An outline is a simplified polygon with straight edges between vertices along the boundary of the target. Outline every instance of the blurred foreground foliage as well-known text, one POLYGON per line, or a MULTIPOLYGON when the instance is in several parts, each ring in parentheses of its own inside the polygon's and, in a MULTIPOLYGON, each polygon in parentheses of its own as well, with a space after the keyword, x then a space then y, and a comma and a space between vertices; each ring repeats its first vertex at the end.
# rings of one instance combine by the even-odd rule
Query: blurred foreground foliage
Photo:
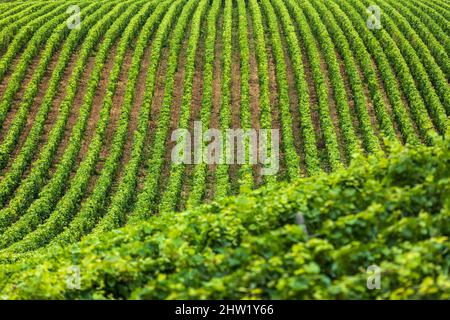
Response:
POLYGON ((89 237, 70 247, 53 248, 0 266, 0 297, 8 299, 279 299, 397 299, 450 298, 450 218, 450 154, 449 141, 440 139, 431 147, 389 145, 389 157, 355 156, 349 168, 298 180, 290 184, 284 183, 179 213, 163 213, 148 220, 95 237, 89 237), (371 264, 381 267, 381 289, 371 290, 367 288, 368 268, 371 264), (80 289, 72 288, 67 284, 73 275, 73 265, 80 269, 80 289))

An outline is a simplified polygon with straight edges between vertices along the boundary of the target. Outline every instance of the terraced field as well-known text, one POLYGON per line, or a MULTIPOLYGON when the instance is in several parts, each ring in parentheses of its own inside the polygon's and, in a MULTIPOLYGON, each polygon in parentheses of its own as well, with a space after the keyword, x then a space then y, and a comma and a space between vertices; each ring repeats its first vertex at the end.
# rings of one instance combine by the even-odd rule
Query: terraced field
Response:
POLYGON ((369 8, 373 3, 367 0, 114 0, 103 1, 83 0, 73 3, 57 1, 13 1, 0 3, 0 261, 3 265, 37 256, 55 248, 76 243, 87 236, 95 237, 120 227, 150 219, 156 215, 174 211, 194 210, 197 206, 264 187, 275 188, 278 184, 345 169, 357 155, 388 156, 391 144, 432 146, 447 131, 450 112, 450 3, 446 0, 376 0, 381 20, 375 21, 369 8), (258 164, 178 164, 171 160, 173 130, 182 128, 193 132, 195 121, 207 128, 279 129, 280 133, 280 169, 276 175, 263 176, 258 164), (79 24, 69 29, 75 11, 67 9, 74 3, 80 8, 79 24))

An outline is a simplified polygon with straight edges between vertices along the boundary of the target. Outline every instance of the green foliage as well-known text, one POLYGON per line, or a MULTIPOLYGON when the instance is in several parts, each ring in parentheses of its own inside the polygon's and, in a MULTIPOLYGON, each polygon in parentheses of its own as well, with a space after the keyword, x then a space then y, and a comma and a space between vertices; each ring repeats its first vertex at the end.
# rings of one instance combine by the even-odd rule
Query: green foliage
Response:
POLYGON ((315 134, 311 116, 310 103, 310 95, 308 89, 308 85, 305 78, 304 67, 302 60, 302 52, 297 38, 296 31, 292 20, 286 7, 282 1, 274 1, 275 8, 280 16, 281 23, 283 27, 283 31, 288 45, 288 49, 292 63, 299 104, 300 124, 302 135, 302 145, 305 156, 306 170, 311 175, 320 172, 320 161, 319 161, 315 134))
MULTIPOLYGON (((72 131, 72 141, 59 164, 55 175, 52 179, 53 183, 45 185, 45 189, 39 190, 44 184, 53 159, 56 153, 59 143, 62 139, 76 93, 89 56, 99 39, 100 35, 112 24, 111 17, 116 17, 120 12, 121 6, 116 6, 114 10, 110 10, 112 5, 104 8, 103 16, 90 31, 90 35, 84 42, 78 59, 68 85, 66 95, 60 106, 58 118, 48 136, 47 143, 37 159, 32 166, 32 170, 16 191, 8 206, 0 210, 0 230, 3 230, 19 218, 38 194, 41 200, 34 203, 34 208, 28 209, 29 212, 36 210, 40 212, 48 212, 54 206, 57 199, 65 187, 65 183, 81 146, 82 141, 95 92, 99 79, 92 79, 89 92, 87 93, 85 102, 80 110, 80 116, 72 131)), ((105 57, 98 64, 97 69, 103 66, 105 57)), ((113 45, 110 40, 109 46, 113 45)))
MULTIPOLYGON (((223 19, 222 42, 223 46, 222 59, 221 99, 220 112, 219 119, 222 136, 223 146, 223 151, 222 153, 225 160, 227 156, 227 147, 226 130, 231 127, 231 81, 232 39, 232 4, 233 0, 225 0, 223 11, 223 19)), ((215 177, 215 190, 214 197, 217 199, 229 195, 231 189, 228 164, 224 163, 219 163, 216 168, 215 177)))
POLYGON ((111 21, 113 16, 117 18, 114 25, 105 33, 105 38, 97 53, 93 69, 88 82, 87 89, 80 111, 79 117, 73 129, 70 142, 58 165, 54 174, 47 185, 43 188, 38 197, 21 217, 8 234, 14 241, 24 237, 21 241, 17 241, 6 250, 12 252, 21 252, 35 249, 47 243, 68 224, 81 198, 84 194, 88 184, 90 176, 95 168, 101 149, 110 113, 111 103, 104 103, 100 112, 100 116, 95 133, 90 144, 86 156, 80 164, 77 171, 71 181, 65 194, 60 199, 57 195, 61 194, 66 186, 65 182, 69 177, 77 155, 81 147, 93 101, 108 54, 116 39, 121 33, 137 9, 135 4, 130 6, 124 11, 124 4, 118 6, 104 17, 105 21, 111 21))
POLYGON ((317 176, 258 190, 246 195, 226 199, 182 213, 164 213, 138 225, 130 226, 96 237, 91 237, 76 245, 64 248, 53 248, 45 253, 4 266, 0 280, 2 298, 79 298, 83 299, 116 298, 277 298, 297 299, 338 298, 389 299, 450 298, 450 279, 448 274, 450 257, 450 218, 449 142, 440 140, 434 147, 422 147, 405 148, 391 144, 389 158, 361 157, 355 159, 348 170, 340 170, 329 175, 322 174, 317 176), (366 268, 374 264, 381 268, 381 290, 368 290, 366 268), (68 289, 66 283, 72 265, 79 266, 81 275, 81 290, 68 289), (305 225, 297 223, 299 213, 304 217, 305 225))
MULTIPOLYGON (((369 0, 131 0, 81 0, 82 22, 79 29, 67 29, 68 4, 63 1, 0 2, 0 298, 150 299, 158 298, 289 299, 450 299, 450 169, 449 135, 450 93, 449 89, 450 5, 443 0, 380 0, 382 29, 370 30, 366 24, 369 0), (200 120, 204 129, 217 121, 223 132, 240 122, 241 128, 281 129, 280 174, 260 177, 249 162, 236 169, 224 163, 212 168, 202 162, 188 170, 184 164, 173 164, 167 159, 171 129, 188 129, 195 118, 192 103, 201 98, 200 120), (381 290, 368 290, 366 268, 372 264, 381 267, 381 290), (81 290, 71 289, 66 285, 73 266, 81 268, 81 290), (241 194, 230 199, 238 187, 241 194), (180 95, 181 105, 173 105, 180 95)), ((249 139, 243 145, 249 151, 249 139)))
MULTIPOLYGON (((248 3, 250 13, 252 20, 252 25, 254 36, 254 43, 257 62, 259 82, 259 90, 260 128, 263 129, 269 130, 273 128, 272 119, 272 107, 270 103, 269 76, 268 74, 269 70, 268 59, 266 49, 266 43, 264 35, 264 29, 261 12, 257 0, 250 0, 248 3)), ((267 155, 271 155, 271 138, 270 133, 267 136, 267 155)), ((276 177, 269 175, 265 177, 265 182, 270 185, 276 181, 276 177)))
MULTIPOLYGON (((2 57, 0 61, 0 79, 3 79, 7 71, 11 66, 14 57, 20 52, 22 47, 28 42, 27 46, 20 58, 20 62, 15 67, 13 73, 7 84, 7 87, 3 94, 0 104, 0 125, 3 125, 6 115, 12 104, 13 99, 20 88, 20 85, 25 77, 27 69, 35 56, 38 54, 42 43, 66 17, 65 10, 67 5, 63 4, 56 7, 53 4, 46 8, 50 11, 40 15, 32 20, 27 28, 21 28, 18 34, 10 45, 4 44, 8 48, 6 53, 2 57)), ((3 167, 5 163, 0 163, 3 167)))
MULTIPOLYGON (((207 7, 208 2, 204 0, 200 2, 198 7, 192 18, 192 25, 191 27, 189 41, 187 45, 186 62, 184 73, 183 94, 181 105, 181 112, 177 127, 180 129, 188 129, 191 112, 191 107, 194 75, 195 69, 195 61, 200 33, 201 23, 207 7)), ((170 170, 170 176, 167 187, 165 189, 159 207, 159 211, 172 211, 176 209, 182 185, 183 175, 185 167, 184 164, 172 164, 170 170)), ((184 146, 180 149, 185 150, 184 146)))
POLYGON ((263 8, 267 19, 270 32, 275 64, 278 93, 278 105, 274 107, 280 110, 281 116, 281 133, 285 159, 287 170, 287 175, 289 180, 293 180, 300 177, 300 169, 299 165, 300 161, 299 157, 295 149, 294 142, 294 137, 292 129, 292 118, 290 110, 290 98, 289 98, 285 59, 280 36, 278 23, 276 21, 276 16, 273 8, 268 1, 262 1, 263 8))
MULTIPOLYGON (((214 70, 214 60, 216 55, 215 51, 216 35, 216 24, 220 10, 221 0, 213 0, 210 11, 207 18, 207 32, 205 40, 205 58, 203 70, 203 81, 204 85, 201 105, 200 118, 201 123, 204 128, 209 128, 211 116, 214 70)), ((192 208, 198 205, 201 201, 203 199, 206 187, 207 171, 207 164, 203 161, 195 167, 192 180, 192 187, 186 205, 187 208, 192 208)), ((199 148, 193 151, 198 153, 196 154, 197 159, 201 157, 202 148, 199 148)))
POLYGON ((166 43, 170 29, 175 20, 174 18, 180 11, 184 2, 180 0, 181 1, 169 2, 168 10, 166 6, 167 2, 163 3, 158 7, 153 16, 148 19, 143 27, 143 31, 140 35, 136 46, 131 67, 129 73, 129 81, 127 85, 126 99, 126 103, 132 104, 135 89, 137 85, 138 75, 140 68, 140 63, 145 49, 154 29, 159 22, 158 28, 152 42, 152 49, 150 57, 150 64, 147 73, 145 93, 139 115, 137 129, 133 134, 133 144, 130 159, 125 166, 123 175, 118 183, 117 189, 113 196, 106 213, 94 230, 96 234, 111 230, 122 225, 126 219, 126 215, 130 208, 130 204, 132 196, 132 190, 136 187, 138 169, 143 159, 143 150, 145 142, 156 80, 156 75, 161 55, 162 48, 166 43), (161 21, 161 13, 165 13, 161 21))
POLYGON ((327 162, 332 171, 342 167, 341 157, 338 145, 335 127, 330 115, 329 100, 329 91, 325 81, 325 76, 322 71, 321 66, 321 54, 317 47, 317 41, 313 36, 310 25, 308 23, 303 11, 296 2, 292 0, 289 0, 285 2, 298 28, 299 36, 299 40, 304 43, 312 71, 312 75, 315 89, 318 101, 316 106, 319 116, 320 127, 325 145, 327 162))
MULTIPOLYGON (((13 207, 24 205, 31 192, 37 192, 44 181, 43 174, 48 170, 56 151, 57 145, 61 141, 67 119, 69 117, 70 105, 73 101, 81 74, 83 70, 81 66, 86 63, 88 55, 88 48, 92 49, 93 41, 88 41, 82 47, 87 49, 80 49, 85 54, 80 54, 79 65, 72 77, 71 83, 61 106, 61 116, 58 118, 57 123, 51 133, 46 148, 42 150, 38 161, 34 162, 32 173, 27 179, 21 181, 20 178, 33 158, 35 154, 44 129, 45 123, 53 103, 65 69, 66 69, 70 59, 80 41, 84 39, 90 27, 98 22, 99 18, 111 9, 111 5, 106 5, 94 11, 90 17, 86 18, 81 28, 75 32, 71 32, 61 50, 59 58, 48 84, 48 88, 42 101, 38 112, 25 142, 21 150, 0 182, 0 203, 4 205, 18 185, 22 182, 24 184, 18 189, 15 196, 12 201, 13 207)), ((7 143, 8 139, 7 137, 4 142, 7 143)))
POLYGON ((150 156, 147 162, 147 168, 146 177, 141 191, 137 196, 136 203, 132 213, 132 219, 135 221, 141 219, 145 219, 153 213, 157 207, 156 204, 156 199, 159 193, 159 185, 161 177, 161 173, 164 163, 164 159, 170 126, 171 114, 175 81, 175 74, 178 68, 179 54, 182 48, 182 44, 189 22, 198 3, 193 0, 189 0, 183 7, 172 34, 169 43, 168 69, 166 75, 163 101, 157 122, 157 127, 153 137, 153 143, 151 148, 150 156))

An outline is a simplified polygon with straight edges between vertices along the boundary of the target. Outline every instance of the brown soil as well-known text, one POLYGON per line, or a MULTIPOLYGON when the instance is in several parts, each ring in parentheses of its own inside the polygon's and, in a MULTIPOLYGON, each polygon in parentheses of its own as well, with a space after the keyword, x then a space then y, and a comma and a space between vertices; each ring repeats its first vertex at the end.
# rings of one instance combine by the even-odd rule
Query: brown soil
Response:
POLYGON ((298 93, 296 89, 296 84, 295 75, 293 71, 293 67, 285 37, 284 38, 284 33, 280 29, 281 42, 284 53, 285 61, 287 69, 287 78, 289 95, 290 103, 290 113, 292 121, 292 127, 294 139, 294 145, 297 152, 300 158, 300 166, 302 174, 306 174, 305 154, 302 147, 303 143, 303 138, 301 132, 301 124, 300 119, 299 104, 298 93))
POLYGON ((110 111, 110 118, 108 126, 105 133, 104 143, 97 163, 95 171, 90 181, 89 188, 89 193, 91 192, 96 182, 105 162, 110 150, 117 127, 119 124, 119 120, 121 113, 121 109, 125 96, 128 72, 131 65, 132 57, 132 51, 128 50, 125 55, 117 83, 117 87, 112 99, 112 107, 110 111))
MULTIPOLYGON (((65 69, 61 78, 60 84, 57 88, 57 91, 53 100, 52 105, 50 109, 45 122, 43 131, 39 141, 39 147, 33 158, 33 162, 39 158, 39 149, 44 147, 44 145, 48 140, 48 136, 52 129, 54 124, 57 120, 60 106, 65 97, 65 93, 67 90, 68 83, 79 56, 78 52, 71 57, 67 66, 65 69)), ((25 172, 25 176, 28 174, 32 167, 28 167, 25 172)))
MULTIPOLYGON (((21 103, 23 99, 24 94, 33 76, 39 64, 40 58, 40 54, 37 54, 31 61, 25 73, 25 76, 20 87, 12 101, 10 108, 7 114, 3 124, 0 129, 0 140, 3 140, 9 130, 11 124, 14 120, 21 103)), ((0 89, 2 93, 2 97, 3 99, 3 94, 6 89, 12 74, 9 74, 5 80, 9 81, 3 84, 5 86, 0 89)), ((10 69, 12 73, 16 69, 10 69)))
MULTIPOLYGON (((256 50, 255 48, 253 32, 253 26, 250 14, 247 14, 248 37, 249 51, 249 100, 251 116, 252 128, 259 132, 260 128, 260 115, 259 100, 260 92, 259 83, 258 68, 257 59, 255 54, 256 50)), ((263 183, 263 179, 261 173, 261 167, 258 163, 252 166, 254 179, 254 183, 255 187, 261 186, 263 183)))
MULTIPOLYGON (((85 92, 87 91, 88 81, 84 81, 86 80, 80 82, 78 89, 76 93, 74 101, 73 101, 68 120, 66 125, 64 134, 62 140, 59 145, 53 163, 51 170, 50 170, 52 174, 56 168, 56 164, 58 163, 64 152, 67 145, 68 145, 72 130, 78 118, 80 108, 83 102, 85 92)), ((95 56, 90 56, 87 61, 85 69, 80 79, 89 79, 91 73, 93 69, 95 61, 95 56)))
POLYGON ((172 132, 179 128, 179 123, 181 112, 181 108, 184 91, 184 83, 186 63, 187 48, 190 32, 186 32, 178 58, 177 71, 174 78, 174 84, 172 96, 171 113, 171 120, 169 133, 166 142, 166 146, 164 158, 164 164, 162 170, 160 179, 162 192, 158 195, 162 196, 165 190, 164 186, 167 184, 170 176, 170 169, 172 165, 171 154, 176 142, 171 139, 172 132))
MULTIPOLYGON (((194 133, 194 121, 201 121, 201 112, 203 92, 203 73, 204 61, 206 29, 207 29, 207 20, 205 19, 202 23, 201 32, 196 54, 195 63, 195 69, 193 83, 193 88, 191 104, 191 110, 189 128, 189 132, 194 133)), ((185 210, 184 206, 189 196, 189 192, 191 187, 193 173, 195 164, 186 166, 181 191, 181 199, 179 207, 179 210, 185 210)), ((207 128, 203 128, 205 131, 207 128)), ((191 151, 194 151, 193 147, 191 151)))
MULTIPOLYGON (((237 8, 233 8, 232 29, 232 50, 231 73, 231 123, 231 127, 235 129, 242 128, 241 119, 241 74, 240 61, 239 38, 239 28, 238 23, 237 8)), ((237 146, 235 143, 235 149, 233 150, 235 158, 234 163, 229 165, 229 173, 232 193, 238 193, 239 189, 240 169, 241 165, 237 163, 236 154, 237 156, 237 146)))
POLYGON ((27 122, 10 157, 11 160, 15 159, 25 142, 32 127, 35 119, 48 88, 49 83, 52 73, 56 66, 57 62, 59 58, 60 53, 58 50, 52 57, 43 78, 40 83, 38 87, 37 93, 35 98, 31 105, 28 113, 27 122))
POLYGON ((373 128, 375 134, 378 138, 380 142, 380 146, 383 147, 383 142, 380 138, 380 130, 375 110, 373 104, 368 86, 363 73, 358 64, 356 64, 356 67, 358 71, 363 87, 363 92, 366 98, 366 106, 370 119, 372 128, 373 128))
POLYGON ((353 126, 355 133, 359 139, 359 142, 363 141, 362 140, 361 128, 355 107, 355 103, 353 95, 353 92, 350 83, 349 77, 345 67, 345 64, 342 58, 338 52, 336 52, 337 57, 340 67, 340 72, 344 82, 344 86, 346 91, 351 118, 353 126))
POLYGON ((278 176, 283 178, 286 177, 286 168, 284 152, 283 139, 283 135, 281 123, 281 115, 279 103, 279 93, 278 86, 276 78, 276 69, 274 57, 270 43, 270 36, 267 32, 265 36, 268 66, 269 88, 270 94, 269 94, 272 119, 272 129, 279 130, 280 135, 279 158, 279 171, 277 175, 278 176))
POLYGON ((322 72, 328 92, 328 101, 329 111, 330 117, 333 123, 334 131, 336 134, 337 141, 340 154, 340 158, 343 163, 346 163, 345 150, 345 142, 343 138, 341 129, 339 123, 339 117, 335 99, 334 96, 334 90, 330 78, 328 66, 321 51, 320 54, 320 64, 322 72))
MULTIPOLYGON (((216 28, 217 31, 216 36, 215 50, 214 71, 212 99, 212 109, 211 113, 210 126, 209 128, 213 129, 220 129, 220 124, 219 119, 221 100, 221 89, 222 67, 222 51, 223 47, 222 40, 223 20, 223 16, 221 13, 218 18, 218 22, 216 28)), ((205 201, 214 199, 215 183, 215 179, 214 174, 217 166, 213 164, 208 165, 208 175, 206 184, 205 189, 205 201)))
MULTIPOLYGON (((375 61, 372 58, 372 65, 375 71, 375 72, 379 86, 378 86, 382 95, 384 103, 390 116, 391 120, 393 123, 396 134, 399 140, 400 141, 404 141, 404 138, 400 130, 398 122, 397 123, 396 118, 392 109, 392 106, 388 97, 386 89, 379 70, 375 61)), ((416 132, 417 134, 419 133, 415 124, 412 120, 416 132)), ((406 100, 402 93, 402 100, 405 104, 406 100)), ((408 106, 407 102, 404 106, 408 106)), ((407 107, 407 111, 409 112, 409 108, 407 107)), ((408 115, 411 117, 411 114, 408 115)))
MULTIPOLYGON (((167 46, 162 50, 157 73, 151 109, 149 125, 148 131, 146 139, 146 143, 144 149, 144 155, 138 174, 138 182, 137 189, 141 190, 146 175, 148 159, 149 159, 151 150, 153 136, 157 126, 160 112, 163 103, 166 78, 167 70, 168 66, 167 62, 169 54, 169 50, 167 46)), ((145 90, 145 79, 142 87, 143 93, 145 90)), ((139 84, 139 91, 141 90, 141 86, 139 84)))
POLYGON ((101 75, 98 87, 97 87, 93 101, 91 111, 89 116, 84 138, 83 143, 78 156, 77 161, 77 167, 85 157, 85 156, 89 149, 90 144, 95 133, 99 122, 102 108, 108 85, 109 76, 114 66, 115 57, 117 48, 117 44, 112 47, 112 48, 105 62, 101 75))
POLYGON ((151 44, 145 49, 143 57, 141 61, 141 66, 138 75, 134 99, 131 109, 130 116, 127 138, 124 148, 122 159, 121 163, 119 167, 119 172, 122 171, 126 163, 130 160, 132 151, 134 133, 137 129, 139 114, 143 101, 146 89, 146 82, 147 74, 150 63, 151 49, 151 44))
MULTIPOLYGON (((131 158, 134 139, 134 134, 137 129, 139 116, 146 90, 146 83, 147 75, 150 64, 150 61, 152 49, 151 41, 146 48, 140 63, 140 69, 138 74, 133 103, 131 109, 127 136, 121 161, 118 170, 117 178, 123 176, 125 167, 131 158)), ((157 96, 159 87, 165 81, 160 79, 160 73, 163 72, 163 76, 165 76, 165 72, 167 56, 167 49, 164 48, 161 55, 159 70, 157 71, 157 75, 153 99, 153 103, 157 96), (165 65, 161 66, 161 61, 165 65), (160 71, 162 67, 165 71, 160 71)), ((121 178, 118 178, 113 185, 111 194, 114 194, 121 178)), ((149 117, 154 117, 152 109, 149 117)), ((144 158, 143 162, 146 163, 144 158)), ((148 140, 146 144, 148 146, 148 140)))

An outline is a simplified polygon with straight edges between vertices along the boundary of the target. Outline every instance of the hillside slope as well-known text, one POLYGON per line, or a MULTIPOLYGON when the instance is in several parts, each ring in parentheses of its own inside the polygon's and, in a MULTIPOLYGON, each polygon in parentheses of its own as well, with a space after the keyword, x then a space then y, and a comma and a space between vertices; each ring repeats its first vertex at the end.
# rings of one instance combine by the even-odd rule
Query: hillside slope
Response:
POLYGON ((182 213, 164 213, 145 222, 119 229, 96 238, 92 237, 66 248, 54 248, 35 257, 24 258, 22 262, 2 266, 1 285, 1 298, 68 298, 72 299, 125 298, 171 299, 178 298, 276 298, 298 299, 339 298, 429 298, 450 299, 450 144, 441 141, 434 147, 392 148, 389 158, 356 159, 348 170, 340 170, 332 174, 297 180, 293 183, 255 191, 248 195, 229 198, 182 213), (369 290, 366 286, 367 277, 366 270, 371 264, 381 267, 381 289, 369 290), (73 266, 77 267, 81 275, 78 289, 68 289, 67 278, 73 276, 73 266))
MULTIPOLYGON (((450 7, 447 0, 379 0, 375 8, 370 0, 103 0, 80 0, 75 7, 66 0, 50 1, 10 1, 0 3, 0 257, 23 255, 49 246, 73 244, 90 234, 98 235, 163 212, 179 211, 251 190, 347 167, 354 154, 385 154, 386 141, 430 146, 435 136, 443 135, 448 126, 450 111, 450 31, 449 27, 450 7), (176 129, 186 129, 191 135, 199 122, 204 129, 220 129, 223 134, 229 129, 277 130, 260 150, 279 141, 279 148, 272 147, 275 172, 263 176, 261 159, 256 163, 177 163, 172 156, 175 143, 171 138, 176 129)), ((188 155, 200 154, 199 147, 188 155)))

